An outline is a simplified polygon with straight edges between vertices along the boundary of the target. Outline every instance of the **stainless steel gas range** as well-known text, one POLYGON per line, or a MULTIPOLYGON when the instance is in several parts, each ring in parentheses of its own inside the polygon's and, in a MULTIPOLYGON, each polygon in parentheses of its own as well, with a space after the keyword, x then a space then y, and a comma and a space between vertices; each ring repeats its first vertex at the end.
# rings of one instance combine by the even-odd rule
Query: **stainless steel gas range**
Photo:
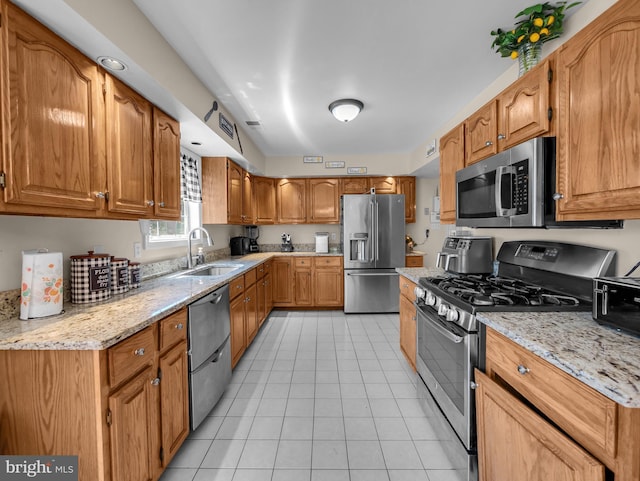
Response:
POLYGON ((477 480, 476 421, 473 371, 475 367, 484 368, 484 351, 483 326, 476 320, 476 313, 484 311, 591 311, 593 277, 612 275, 615 270, 615 251, 571 244, 540 241, 514 241, 503 243, 497 256, 499 264, 497 275, 448 273, 442 276, 421 279, 416 290, 417 324, 417 371, 422 382, 418 384, 418 391, 424 407, 430 413, 436 413, 451 442, 443 443, 461 481, 477 480))

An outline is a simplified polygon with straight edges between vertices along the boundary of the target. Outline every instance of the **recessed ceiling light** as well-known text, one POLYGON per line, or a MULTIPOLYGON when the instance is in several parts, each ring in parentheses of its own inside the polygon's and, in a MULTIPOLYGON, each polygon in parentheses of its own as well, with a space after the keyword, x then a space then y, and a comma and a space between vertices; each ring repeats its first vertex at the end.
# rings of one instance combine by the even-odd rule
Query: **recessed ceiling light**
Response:
POLYGON ((106 68, 110 70, 117 71, 122 71, 127 69, 127 66, 121 61, 115 58, 107 56, 102 56, 97 59, 100 64, 106 68))

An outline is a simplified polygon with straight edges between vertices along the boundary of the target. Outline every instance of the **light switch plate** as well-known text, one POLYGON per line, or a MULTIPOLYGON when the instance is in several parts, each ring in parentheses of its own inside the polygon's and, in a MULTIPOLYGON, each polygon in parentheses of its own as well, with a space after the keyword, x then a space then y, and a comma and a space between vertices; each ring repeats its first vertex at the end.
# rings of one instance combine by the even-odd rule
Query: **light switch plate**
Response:
POLYGON ((134 242, 133 247, 133 257, 137 259, 141 258, 142 257, 141 252, 141 243, 139 242, 134 242))

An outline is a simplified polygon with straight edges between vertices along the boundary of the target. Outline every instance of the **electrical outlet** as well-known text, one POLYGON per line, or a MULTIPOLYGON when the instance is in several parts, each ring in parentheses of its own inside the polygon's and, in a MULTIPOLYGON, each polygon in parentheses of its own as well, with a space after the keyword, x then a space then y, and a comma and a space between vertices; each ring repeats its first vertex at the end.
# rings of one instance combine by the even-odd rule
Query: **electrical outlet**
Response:
POLYGON ((140 242, 134 242, 133 247, 133 257, 137 259, 141 258, 142 257, 141 250, 142 250, 140 242))

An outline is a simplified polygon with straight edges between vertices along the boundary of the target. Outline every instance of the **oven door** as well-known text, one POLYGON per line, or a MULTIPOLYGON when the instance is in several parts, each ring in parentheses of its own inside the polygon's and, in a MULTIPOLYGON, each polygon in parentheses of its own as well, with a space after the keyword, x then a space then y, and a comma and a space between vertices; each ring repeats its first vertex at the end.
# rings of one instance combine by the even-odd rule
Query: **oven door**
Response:
POLYGON ((440 318, 429 306, 417 305, 417 351, 416 362, 419 375, 467 450, 474 450, 476 446, 474 393, 471 386, 473 381, 473 370, 478 364, 478 334, 466 332, 461 328, 440 318))

